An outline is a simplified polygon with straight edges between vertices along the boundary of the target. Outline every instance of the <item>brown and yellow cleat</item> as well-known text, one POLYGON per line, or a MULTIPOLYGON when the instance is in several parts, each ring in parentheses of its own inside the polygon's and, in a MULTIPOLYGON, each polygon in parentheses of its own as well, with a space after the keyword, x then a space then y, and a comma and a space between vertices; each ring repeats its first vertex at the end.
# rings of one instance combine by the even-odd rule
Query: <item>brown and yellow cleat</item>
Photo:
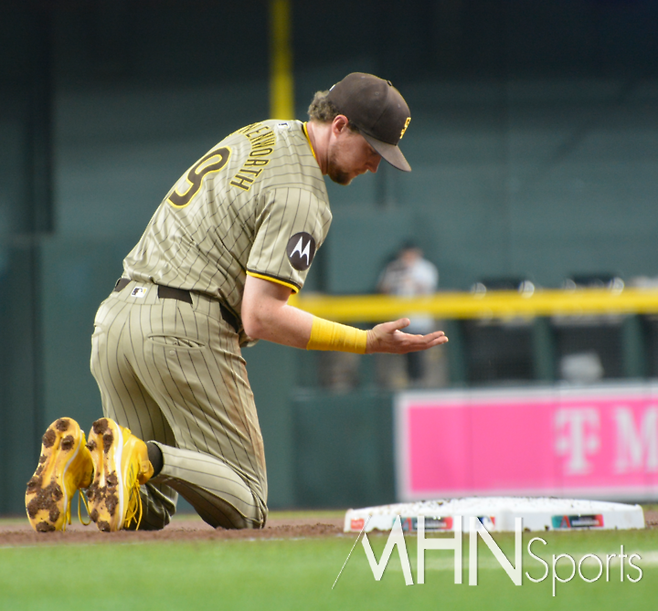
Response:
POLYGON ((42 448, 38 466, 33 476, 28 482, 25 497, 27 516, 33 528, 38 532, 64 531, 71 522, 70 504, 76 491, 87 487, 92 482, 93 465, 90 453, 85 444, 85 436, 76 421, 70 418, 60 418, 49 426, 42 438, 42 448))
POLYGON ((146 483, 153 474, 153 468, 148 458, 146 444, 127 429, 108 418, 101 418, 92 425, 87 446, 91 454, 94 465, 94 476, 93 481, 87 492, 90 508, 90 516, 101 531, 110 532, 130 527, 133 520, 138 528, 141 521, 142 507, 140 492, 140 485, 146 483))

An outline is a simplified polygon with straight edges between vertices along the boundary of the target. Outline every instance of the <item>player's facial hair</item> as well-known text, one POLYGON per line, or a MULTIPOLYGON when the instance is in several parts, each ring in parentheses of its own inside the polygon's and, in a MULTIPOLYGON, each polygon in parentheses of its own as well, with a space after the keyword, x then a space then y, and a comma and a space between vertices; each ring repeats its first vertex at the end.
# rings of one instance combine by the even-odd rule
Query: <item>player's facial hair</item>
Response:
POLYGON ((337 149, 332 149, 329 155, 328 171, 327 173, 331 180, 341 185, 345 186, 350 184, 352 180, 348 172, 344 171, 337 160, 337 149))

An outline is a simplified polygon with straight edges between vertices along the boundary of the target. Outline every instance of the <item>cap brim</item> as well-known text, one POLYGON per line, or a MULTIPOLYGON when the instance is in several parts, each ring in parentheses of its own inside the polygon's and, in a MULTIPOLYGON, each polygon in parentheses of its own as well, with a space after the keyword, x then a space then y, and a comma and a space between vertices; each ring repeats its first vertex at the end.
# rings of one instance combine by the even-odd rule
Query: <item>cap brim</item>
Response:
POLYGON ((412 168, 397 145, 393 145, 376 139, 366 133, 360 132, 366 140, 375 150, 378 153, 390 164, 401 171, 410 172, 412 168))

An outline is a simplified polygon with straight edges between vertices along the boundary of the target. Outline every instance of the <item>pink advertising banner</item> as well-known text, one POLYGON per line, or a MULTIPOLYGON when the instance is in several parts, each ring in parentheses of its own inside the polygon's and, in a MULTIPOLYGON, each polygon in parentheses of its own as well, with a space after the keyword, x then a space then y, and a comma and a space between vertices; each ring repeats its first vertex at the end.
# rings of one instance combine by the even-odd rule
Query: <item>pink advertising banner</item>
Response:
POLYGON ((505 494, 569 496, 580 495, 611 500, 653 500, 658 498, 658 386, 649 384, 572 389, 560 387, 524 390, 418 393, 400 393, 396 399, 396 451, 398 499, 408 501, 468 495, 496 495, 505 494))

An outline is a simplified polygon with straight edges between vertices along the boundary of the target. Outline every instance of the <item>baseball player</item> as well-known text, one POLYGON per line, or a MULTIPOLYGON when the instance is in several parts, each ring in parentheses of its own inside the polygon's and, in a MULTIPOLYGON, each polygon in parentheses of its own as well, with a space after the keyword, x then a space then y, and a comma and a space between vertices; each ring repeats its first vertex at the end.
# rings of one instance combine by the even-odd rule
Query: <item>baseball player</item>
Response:
POLYGON ((263 528, 267 515, 267 481, 263 442, 241 348, 262 339, 303 349, 402 353, 424 350, 448 341, 442 331, 420 336, 402 332, 409 319, 379 324, 368 332, 322 319, 288 305, 288 298, 301 289, 315 255, 327 236, 331 217, 324 175, 343 185, 367 171, 376 172, 382 157, 403 172, 411 169, 398 146, 411 120, 407 104, 390 82, 368 74, 352 73, 327 91, 317 93, 309 107, 309 122, 270 120, 249 125, 223 139, 184 173, 160 204, 138 243, 125 259, 123 275, 97 312, 92 340, 91 369, 100 389, 104 416, 92 425, 88 442, 76 421, 61 417, 46 430, 39 465, 25 492, 28 518, 36 531, 63 530, 70 521, 70 501, 77 490, 86 490, 91 518, 103 532, 127 528, 162 529, 174 514, 178 495, 182 495, 210 526, 228 528, 263 528))

